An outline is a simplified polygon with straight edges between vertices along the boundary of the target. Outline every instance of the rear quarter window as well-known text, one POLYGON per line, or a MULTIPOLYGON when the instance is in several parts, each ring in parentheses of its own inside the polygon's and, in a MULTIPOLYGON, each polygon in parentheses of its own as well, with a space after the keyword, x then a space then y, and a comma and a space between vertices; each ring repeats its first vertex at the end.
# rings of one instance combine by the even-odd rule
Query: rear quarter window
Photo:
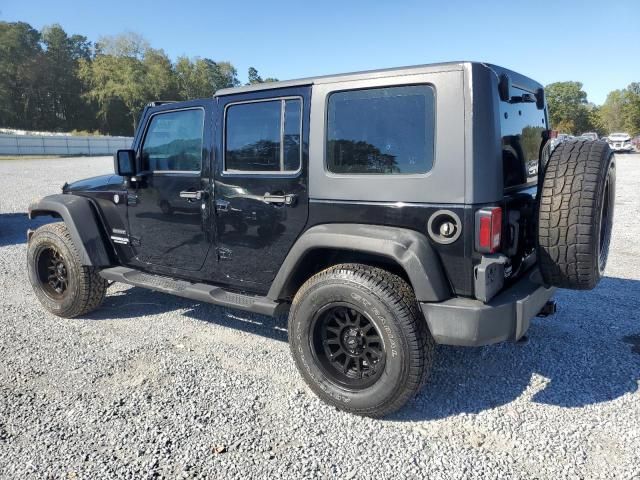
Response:
POLYGON ((509 188, 525 184, 529 185, 537 183, 537 176, 543 133, 547 128, 544 110, 539 110, 535 103, 509 103, 501 100, 500 110, 504 187, 509 188))
POLYGON ((327 167, 330 172, 341 174, 372 174, 381 175, 424 174, 432 168, 434 153, 434 129, 435 117, 433 88, 427 85, 408 86, 377 88, 337 92, 330 95, 328 101, 327 136, 326 141, 327 167))

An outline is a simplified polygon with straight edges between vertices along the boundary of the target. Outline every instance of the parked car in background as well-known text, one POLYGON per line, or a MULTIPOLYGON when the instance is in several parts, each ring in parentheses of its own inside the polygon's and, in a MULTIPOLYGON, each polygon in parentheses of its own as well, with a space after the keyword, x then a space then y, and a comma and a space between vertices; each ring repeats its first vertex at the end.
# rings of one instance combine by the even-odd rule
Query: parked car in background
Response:
POLYGON ((565 141, 575 138, 574 137, 568 134, 566 134, 558 133, 555 138, 552 138, 550 142, 550 146, 551 150, 555 149, 558 145, 565 141))
POLYGON ((608 142, 611 148, 615 152, 630 152, 634 150, 633 146, 631 142, 631 136, 627 133, 611 133, 608 138, 608 142))
POLYGON ((640 135, 638 135, 631 140, 631 142, 633 146, 637 152, 640 152, 640 135))
POLYGON ((585 132, 580 135, 580 138, 583 138, 589 140, 594 140, 592 141, 598 140, 599 137, 597 133, 595 132, 585 132))

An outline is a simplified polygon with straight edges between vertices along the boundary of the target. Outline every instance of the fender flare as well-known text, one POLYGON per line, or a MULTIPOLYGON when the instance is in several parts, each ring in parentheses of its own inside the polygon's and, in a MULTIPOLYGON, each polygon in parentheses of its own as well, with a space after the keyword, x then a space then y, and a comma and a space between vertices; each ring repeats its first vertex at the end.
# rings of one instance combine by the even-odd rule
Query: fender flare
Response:
POLYGON ((102 267, 112 265, 99 227, 90 200, 81 196, 66 194, 57 194, 42 198, 29 206, 28 215, 30 219, 42 216, 52 216, 61 218, 64 222, 80 255, 81 264, 87 266, 102 267))
POLYGON ((328 249, 360 252, 385 257, 397 263, 406 273, 412 285, 418 301, 431 302, 446 300, 451 297, 451 291, 439 258, 426 236, 416 231, 397 227, 364 225, 360 224, 324 224, 311 227, 301 235, 291 249, 273 281, 267 296, 270 300, 278 300, 286 296, 287 284, 301 265, 306 255, 316 249, 328 249))

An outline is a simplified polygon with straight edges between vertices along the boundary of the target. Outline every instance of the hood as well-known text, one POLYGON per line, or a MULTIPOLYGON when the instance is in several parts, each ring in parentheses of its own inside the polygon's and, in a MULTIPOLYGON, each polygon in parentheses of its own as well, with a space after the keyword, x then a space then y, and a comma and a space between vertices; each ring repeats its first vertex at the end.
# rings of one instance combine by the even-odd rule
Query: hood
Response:
POLYGON ((611 141, 623 141, 630 140, 630 135, 625 133, 614 133, 610 135, 609 135, 608 139, 611 141))
POLYGON ((67 183, 62 187, 63 193, 70 193, 78 191, 105 190, 113 188, 113 186, 122 184, 122 177, 112 174, 107 174, 76 181, 71 183, 67 183))

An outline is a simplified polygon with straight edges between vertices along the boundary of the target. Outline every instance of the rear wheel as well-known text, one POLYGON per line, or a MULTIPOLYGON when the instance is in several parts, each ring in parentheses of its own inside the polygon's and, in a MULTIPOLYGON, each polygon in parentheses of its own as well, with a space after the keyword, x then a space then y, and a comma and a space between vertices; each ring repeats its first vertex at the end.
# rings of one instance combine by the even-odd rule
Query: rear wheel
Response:
POLYGON ((100 277, 97 269, 81 265, 79 254, 64 223, 54 223, 42 226, 35 231, 30 240, 27 254, 29 278, 37 298, 46 309, 58 316, 69 318, 83 315, 99 307, 103 301, 106 293, 107 281, 100 277))
POLYGON ((356 264, 344 264, 332 267, 315 275, 304 284, 294 298, 289 318, 289 337, 291 350, 298 369, 309 386, 324 401, 346 411, 374 417, 384 416, 400 408, 417 392, 428 376, 433 360, 435 344, 427 329, 411 288, 403 279, 382 269, 356 264))
POLYGON ((579 289, 593 289, 603 276, 607 261, 612 230, 615 199, 615 166, 611 150, 605 142, 579 140, 561 143, 553 152, 546 167, 540 198, 538 225, 538 252, 540 269, 546 283, 560 288, 579 289))

